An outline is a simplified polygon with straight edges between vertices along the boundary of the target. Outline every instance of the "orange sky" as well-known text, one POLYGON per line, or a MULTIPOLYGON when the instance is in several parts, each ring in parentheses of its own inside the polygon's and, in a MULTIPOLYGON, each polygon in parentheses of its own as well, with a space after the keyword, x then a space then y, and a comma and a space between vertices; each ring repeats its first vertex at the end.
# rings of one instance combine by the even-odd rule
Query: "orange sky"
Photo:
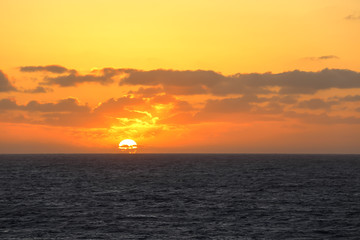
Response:
POLYGON ((356 0, 342 1, 338 0, 300 1, 272 0, 247 1, 231 0, 164 1, 68 0, 57 1, 37 0, 1 0, 0 5, 0 25, 2 32, 0 43, 0 153, 57 152, 118 152, 117 144, 124 138, 134 139, 139 145, 139 152, 225 152, 248 153, 360 153, 360 47, 360 2, 356 0))

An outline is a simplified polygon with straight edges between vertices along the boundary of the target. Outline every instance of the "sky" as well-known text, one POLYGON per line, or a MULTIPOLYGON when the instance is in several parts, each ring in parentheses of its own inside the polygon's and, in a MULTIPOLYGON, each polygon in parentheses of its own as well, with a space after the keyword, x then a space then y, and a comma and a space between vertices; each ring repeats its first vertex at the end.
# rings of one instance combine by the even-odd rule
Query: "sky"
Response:
POLYGON ((132 138, 138 145, 138 152, 151 153, 360 153, 360 47, 360 0, 259 0, 255 1, 245 0, 136 0, 132 1, 110 0, 0 0, 0 54, 0 153, 117 153, 119 141, 132 138))

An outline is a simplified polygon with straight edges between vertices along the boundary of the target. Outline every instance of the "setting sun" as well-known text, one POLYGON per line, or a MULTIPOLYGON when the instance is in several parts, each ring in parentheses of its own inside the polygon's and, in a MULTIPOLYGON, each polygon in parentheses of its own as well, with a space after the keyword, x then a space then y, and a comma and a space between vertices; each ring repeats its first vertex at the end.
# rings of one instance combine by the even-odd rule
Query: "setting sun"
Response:
POLYGON ((132 153, 136 151, 137 149, 137 144, 134 140, 130 139, 124 139, 126 140, 122 140, 119 144, 119 149, 123 151, 128 151, 132 153))

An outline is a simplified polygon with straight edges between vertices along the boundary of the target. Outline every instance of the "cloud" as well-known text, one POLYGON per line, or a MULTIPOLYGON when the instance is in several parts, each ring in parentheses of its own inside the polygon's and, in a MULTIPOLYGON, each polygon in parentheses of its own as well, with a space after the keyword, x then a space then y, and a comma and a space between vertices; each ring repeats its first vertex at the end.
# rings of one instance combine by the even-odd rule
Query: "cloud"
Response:
POLYGON ((0 92, 4 92, 17 91, 17 90, 10 82, 6 75, 0 70, 0 92))
POLYGON ((14 99, 0 99, 0 122, 19 122, 31 124, 42 125, 69 126, 82 127, 109 127, 109 120, 104 118, 103 117, 92 113, 90 106, 80 104, 77 99, 71 98, 66 98, 53 103, 49 102, 41 103, 34 100, 23 105, 19 104, 18 105, 14 99))
POLYGON ((340 102, 332 101, 325 101, 321 99, 317 98, 315 98, 313 99, 307 100, 299 102, 297 106, 299 108, 303 108, 312 110, 325 109, 329 109, 334 105, 340 104, 338 103, 340 102))
POLYGON ((56 103, 40 103, 36 101, 30 101, 27 105, 23 107, 23 109, 28 111, 49 112, 89 112, 91 108, 86 105, 80 105, 77 99, 71 98, 66 98, 68 99, 63 99, 59 101, 56 103))
POLYGON ((123 98, 118 98, 116 99, 112 98, 102 103, 97 107, 94 110, 95 113, 110 114, 117 114, 120 116, 125 111, 130 112, 128 111, 135 110, 142 110, 146 109, 146 101, 141 98, 121 97, 123 98))
POLYGON ((0 102, 0 111, 7 110, 15 110, 19 108, 19 107, 16 102, 15 100, 11 99, 1 99, 0 102))
POLYGON ((284 94, 313 94, 321 90, 331 89, 332 88, 343 89, 360 88, 360 73, 349 70, 333 69, 325 69, 319 72, 310 72, 298 71, 286 72, 272 75, 269 80, 267 84, 271 86, 277 86, 281 88, 279 93, 284 94))
POLYGON ((325 56, 315 57, 309 57, 304 59, 315 61, 328 60, 335 59, 339 59, 339 57, 334 55, 323 55, 325 56))
POLYGON ((347 16, 344 18, 347 20, 360 20, 360 14, 351 14, 347 16))
POLYGON ((48 65, 46 66, 26 66, 20 67, 20 71, 23 72, 36 72, 43 71, 48 72, 60 74, 63 73, 70 71, 68 69, 62 66, 56 65, 48 65))
POLYGON ((351 102, 353 102, 360 101, 360 95, 348 95, 344 97, 334 97, 334 99, 336 99, 340 101, 351 102))
POLYGON ((113 82, 111 79, 106 76, 83 75, 81 75, 75 74, 71 74, 69 75, 56 77, 54 78, 46 78, 43 84, 48 85, 58 85, 62 87, 67 87, 74 86, 80 83, 91 82, 97 82, 103 84, 107 84, 113 82))
POLYGON ((40 84, 49 85, 57 85, 62 87, 66 87, 75 86, 79 84, 88 82, 99 83, 103 85, 106 85, 111 83, 115 81, 114 80, 113 77, 121 73, 123 71, 118 71, 115 69, 107 68, 105 68, 99 71, 94 71, 94 73, 90 74, 82 75, 78 73, 78 72, 74 70, 69 74, 64 76, 52 77, 46 77, 42 83, 40 84))
POLYGON ((344 117, 342 116, 331 116, 326 113, 316 114, 302 113, 290 112, 286 112, 283 116, 290 118, 297 119, 303 122, 313 124, 318 124, 322 125, 327 124, 327 125, 336 124, 360 124, 360 118, 355 116, 344 117))
POLYGON ((225 78, 223 75, 210 71, 196 70, 198 71, 188 71, 166 70, 158 69, 160 70, 142 71, 135 71, 128 73, 128 75, 121 80, 120 85, 131 85, 156 86, 161 85, 166 93, 176 95, 183 95, 204 94, 209 92, 208 89, 215 85, 220 81, 225 78))
MULTIPOLYGON (((296 70, 287 72, 277 73, 239 73, 232 75, 225 75, 212 71, 198 70, 194 71, 186 70, 182 71, 178 70, 166 70, 162 69, 146 71, 133 69, 126 69, 104 68, 99 70, 95 70, 88 74, 83 75, 74 70, 70 70, 67 75, 45 77, 41 85, 56 85, 64 87, 76 86, 83 83, 98 83, 105 85, 118 81, 120 86, 126 85, 133 86, 139 86, 138 90, 129 91, 129 94, 133 94, 139 97, 144 97, 148 98, 161 93, 172 95, 212 95, 221 96, 249 94, 278 94, 285 95, 308 94, 313 94, 321 90, 333 89, 343 89, 360 88, 360 73, 355 71, 340 69, 326 69, 316 72, 308 72, 296 70)), ((322 56, 317 58, 319 60, 338 58, 333 55, 322 56)), ((39 87, 38 92, 42 91, 39 87)))
POLYGON ((141 87, 136 91, 130 91, 127 93, 132 94, 139 95, 143 97, 148 98, 158 94, 164 92, 163 88, 157 87, 153 87, 145 88, 141 87))
POLYGON ((178 95, 211 94, 220 96, 224 96, 232 94, 274 94, 273 87, 279 87, 279 93, 288 95, 297 94, 313 94, 319 91, 334 88, 343 89, 360 88, 360 74, 354 71, 339 69, 325 69, 318 72, 307 72, 298 70, 274 74, 270 73, 262 73, 238 74, 227 76, 211 71, 185 71, 163 70, 141 71, 133 71, 129 73, 120 81, 120 85, 131 85, 150 86, 154 88, 162 87, 167 94, 178 95))
POLYGON ((76 99, 72 98, 68 98, 66 99, 62 99, 55 103, 38 103, 40 102, 34 100, 29 102, 25 105, 18 105, 15 100, 11 99, 1 99, 0 102, 0 111, 3 110, 20 110, 32 112, 66 112, 70 113, 79 112, 79 113, 90 112, 90 107, 86 105, 80 105, 78 101, 76 99))
POLYGON ((202 109, 203 112, 220 113, 228 113, 245 112, 250 111, 252 107, 252 102, 254 101, 249 101, 249 100, 243 97, 238 97, 240 98, 229 98, 221 99, 207 100, 206 104, 203 110, 202 109))
POLYGON ((51 91, 51 89, 46 88, 39 86, 33 89, 28 89, 24 90, 24 93, 45 93, 49 91, 51 91))

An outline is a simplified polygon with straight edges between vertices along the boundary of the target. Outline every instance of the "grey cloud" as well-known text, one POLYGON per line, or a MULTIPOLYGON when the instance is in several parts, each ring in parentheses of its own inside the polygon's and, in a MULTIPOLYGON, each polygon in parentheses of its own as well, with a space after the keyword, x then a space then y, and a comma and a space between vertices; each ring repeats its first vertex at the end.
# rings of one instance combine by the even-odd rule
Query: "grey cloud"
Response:
POLYGON ((62 66, 56 65, 49 65, 45 66, 26 66, 20 67, 20 71, 23 72, 36 72, 43 71, 60 74, 69 71, 68 69, 62 66))
POLYGON ((191 86, 195 84, 205 85, 207 86, 211 85, 215 85, 218 80, 219 80, 225 77, 220 74, 216 73, 212 71, 205 71, 201 70, 193 71, 188 71, 164 70, 158 69, 160 70, 142 71, 137 71, 130 73, 129 77, 125 78, 120 84, 145 85, 153 85, 153 86, 161 84, 177 86, 191 86))
POLYGON ((268 73, 237 74, 230 76, 226 76, 210 71, 182 71, 164 70, 142 71, 133 71, 126 77, 121 80, 120 85, 126 85, 158 86, 162 86, 165 92, 174 95, 209 94, 224 96, 231 94, 269 94, 274 92, 271 88, 276 87, 280 88, 279 93, 288 95, 299 94, 313 94, 319 91, 334 88, 343 89, 360 88, 360 74, 351 70, 333 69, 325 69, 318 72, 291 71, 276 74, 268 73))
POLYGON ((266 103, 265 106, 257 106, 254 111, 254 113, 259 114, 279 114, 283 112, 284 110, 284 106, 281 104, 280 103, 271 101, 271 102, 266 103))
POLYGON ((99 76, 91 74, 84 75, 80 75, 76 72, 71 73, 71 74, 64 76, 53 77, 49 77, 45 78, 43 83, 41 84, 50 85, 58 85, 62 87, 66 87, 75 86, 81 83, 90 82, 94 82, 99 83, 104 85, 112 83, 114 80, 111 78, 116 74, 112 72, 104 72, 104 74, 99 76))
POLYGON ((66 98, 68 99, 63 99, 59 101, 56 103, 40 103, 36 101, 30 101, 27 105, 23 107, 23 109, 29 111, 50 112, 89 112, 91 108, 86 105, 80 105, 76 99, 72 98, 66 98))
POLYGON ((120 85, 136 85, 153 86, 162 85, 165 92, 169 94, 181 95, 202 94, 208 93, 210 91, 208 89, 216 85, 217 83, 222 81, 225 77, 221 74, 210 71, 204 71, 200 70, 194 71, 187 71, 165 70, 161 70, 141 71, 134 71, 132 72, 120 82, 120 85))
POLYGON ((10 82, 6 75, 0 70, 0 92, 6 92, 13 91, 17 91, 17 90, 10 82))
POLYGON ((30 101, 28 104, 24 105, 18 105, 15 100, 9 99, 4 99, 0 100, 0 111, 3 110, 20 110, 32 112, 73 112, 71 113, 77 112, 79 113, 90 112, 91 109, 86 105, 80 105, 77 101, 76 99, 70 98, 66 98, 68 99, 63 99, 55 103, 40 103, 36 101, 30 101))
POLYGON ((267 88, 271 86, 267 83, 273 74, 269 73, 260 74, 258 73, 252 73, 250 74, 236 74, 232 76, 224 77, 223 81, 219 81, 214 85, 209 87, 209 92, 215 95, 225 96, 231 94, 269 94, 273 92, 267 88))
POLYGON ((356 88, 360 88, 360 73, 348 70, 332 69, 325 69, 319 72, 310 72, 296 71, 288 72, 277 74, 272 75, 268 83, 269 85, 273 86, 277 86, 281 87, 280 94, 312 94, 318 91, 333 88, 343 89, 356 88))
POLYGON ((337 105, 339 103, 335 101, 325 101, 321 99, 315 98, 313 99, 307 100, 299 102, 300 103, 296 106, 299 108, 303 108, 312 110, 325 109, 330 109, 333 105, 337 105))
POLYGON ((153 96, 163 92, 165 91, 162 88, 158 87, 153 87, 145 88, 141 87, 136 91, 131 91, 127 92, 130 94, 134 94, 141 95, 141 96, 146 98, 153 97, 153 96))
POLYGON ((39 72, 39 71, 55 73, 60 74, 66 73, 68 75, 62 75, 54 77, 53 76, 49 77, 49 76, 45 77, 43 82, 40 83, 43 85, 57 85, 63 87, 75 86, 82 83, 90 82, 94 82, 99 83, 105 85, 113 82, 114 81, 113 77, 120 74, 130 73, 134 71, 131 69, 123 69, 105 68, 98 70, 93 70, 90 74, 82 75, 75 70, 68 69, 62 66, 56 65, 50 65, 46 66, 25 66, 20 68, 20 72, 39 72))
POLYGON ((193 71, 184 71, 166 70, 158 69, 160 70, 144 71, 133 71, 128 74, 129 75, 121 80, 120 85, 132 85, 155 86, 161 85, 166 93, 176 95, 210 94, 222 95, 254 92, 259 93, 269 93, 270 91, 257 86, 255 83, 261 81, 261 74, 251 74, 231 76, 225 76, 219 73, 212 71, 205 71, 201 70, 193 71))
POLYGON ((26 93, 45 93, 51 91, 51 89, 46 88, 39 86, 33 89, 27 89, 23 91, 26 93))
POLYGON ((250 110, 252 106, 249 101, 243 100, 245 99, 241 97, 239 98, 232 98, 209 100, 207 101, 205 106, 203 110, 202 109, 203 112, 222 113, 232 113, 250 111, 250 110))
POLYGON ((5 110, 15 110, 19 108, 19 107, 16 102, 15 100, 11 99, 1 99, 0 102, 0 111, 5 110))
POLYGON ((282 95, 278 96, 275 96, 268 100, 275 102, 281 103, 282 104, 293 104, 297 103, 297 101, 298 97, 293 95, 285 95, 281 96, 282 95))
POLYGON ((106 121, 105 119, 101 119, 103 120, 98 122, 101 122, 96 124, 95 125, 94 120, 98 116, 95 116, 89 112, 74 112, 70 113, 66 112, 50 112, 42 115, 43 119, 42 124, 59 126, 86 127, 90 127, 94 126, 101 127, 105 127, 106 121))
POLYGON ((205 113, 237 113, 246 112, 254 114, 277 114, 282 113, 285 105, 282 101, 282 98, 278 97, 264 98, 266 97, 258 97, 255 95, 244 95, 243 97, 233 98, 228 98, 212 100, 208 100, 205 105, 200 114, 205 113))
POLYGON ((323 55, 325 56, 315 57, 309 57, 304 59, 315 61, 327 60, 334 59, 339 59, 339 57, 335 55, 323 55))
POLYGON ((347 96, 340 98, 336 98, 341 101, 352 102, 360 101, 360 95, 347 95, 347 96))

